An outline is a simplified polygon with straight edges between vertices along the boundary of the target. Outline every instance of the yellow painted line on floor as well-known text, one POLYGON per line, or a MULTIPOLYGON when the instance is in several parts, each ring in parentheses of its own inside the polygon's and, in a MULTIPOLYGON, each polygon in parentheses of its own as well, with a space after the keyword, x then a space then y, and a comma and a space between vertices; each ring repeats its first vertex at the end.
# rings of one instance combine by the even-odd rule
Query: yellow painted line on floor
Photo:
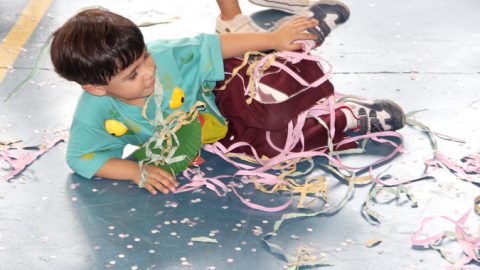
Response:
POLYGON ((16 23, 4 39, 0 45, 0 83, 3 80, 8 70, 14 63, 23 46, 29 38, 37 26, 48 9, 53 0, 30 0, 20 15, 16 23))

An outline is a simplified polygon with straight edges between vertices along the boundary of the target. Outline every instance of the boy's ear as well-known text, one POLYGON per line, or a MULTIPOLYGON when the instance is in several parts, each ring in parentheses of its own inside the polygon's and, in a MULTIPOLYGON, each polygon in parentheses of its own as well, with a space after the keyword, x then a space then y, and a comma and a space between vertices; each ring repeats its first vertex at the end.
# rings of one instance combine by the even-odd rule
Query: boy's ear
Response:
POLYGON ((106 95, 106 87, 104 86, 88 84, 87 85, 83 85, 81 86, 84 90, 93 95, 98 96, 102 96, 106 95))

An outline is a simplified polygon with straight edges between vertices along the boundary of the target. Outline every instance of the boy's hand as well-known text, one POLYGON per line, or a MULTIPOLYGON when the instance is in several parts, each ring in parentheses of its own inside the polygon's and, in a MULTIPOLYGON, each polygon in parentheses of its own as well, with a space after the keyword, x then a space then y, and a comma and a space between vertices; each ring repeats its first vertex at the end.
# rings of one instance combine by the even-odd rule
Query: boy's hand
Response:
POLYGON ((316 35, 306 32, 307 29, 317 26, 318 22, 316 19, 304 16, 296 16, 283 24, 273 32, 275 39, 275 48, 277 51, 288 50, 298 50, 302 48, 302 44, 294 43, 294 41, 301 40, 312 40, 316 39, 316 35))
MULTIPOLYGON (((157 190, 167 195, 170 192, 174 192, 178 184, 175 178, 169 173, 162 169, 152 165, 148 165, 146 168, 147 174, 147 180, 144 184, 145 189, 147 189, 151 194, 155 195, 158 193, 157 190)), ((137 184, 140 182, 140 176, 134 180, 137 184)))

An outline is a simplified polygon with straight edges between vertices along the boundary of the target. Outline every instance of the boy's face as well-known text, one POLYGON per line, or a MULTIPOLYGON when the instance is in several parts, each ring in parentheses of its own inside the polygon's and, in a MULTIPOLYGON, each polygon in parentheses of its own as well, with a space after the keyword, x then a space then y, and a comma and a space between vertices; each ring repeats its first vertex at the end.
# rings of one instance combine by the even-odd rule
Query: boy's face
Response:
POLYGON ((150 54, 145 50, 144 54, 132 64, 111 78, 110 82, 105 86, 99 86, 103 89, 101 93, 93 93, 84 87, 84 89, 95 95, 108 95, 128 104, 137 105, 143 105, 144 101, 144 97, 151 95, 153 93, 155 81, 155 72, 156 66, 150 54))

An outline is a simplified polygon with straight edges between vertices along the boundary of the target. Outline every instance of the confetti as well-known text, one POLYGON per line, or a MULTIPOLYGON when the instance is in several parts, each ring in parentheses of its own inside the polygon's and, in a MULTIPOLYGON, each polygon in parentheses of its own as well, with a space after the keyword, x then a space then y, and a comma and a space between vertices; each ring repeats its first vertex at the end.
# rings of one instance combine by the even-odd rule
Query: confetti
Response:
POLYGON ((178 206, 178 202, 174 202, 166 201, 165 207, 177 208, 178 206))
POLYGON ((190 239, 192 242, 196 242, 211 243, 218 243, 216 239, 208 237, 204 237, 200 236, 201 237, 193 237, 190 239))
POLYGON ((366 241, 365 245, 366 247, 371 248, 378 245, 382 242, 382 240, 376 239, 370 239, 366 241))
POLYGON ((254 229, 252 229, 253 234, 256 236, 258 236, 262 234, 263 232, 263 231, 262 227, 258 226, 255 226, 254 229))
POLYGON ((191 203, 200 203, 202 200, 199 198, 194 199, 190 200, 191 203))

